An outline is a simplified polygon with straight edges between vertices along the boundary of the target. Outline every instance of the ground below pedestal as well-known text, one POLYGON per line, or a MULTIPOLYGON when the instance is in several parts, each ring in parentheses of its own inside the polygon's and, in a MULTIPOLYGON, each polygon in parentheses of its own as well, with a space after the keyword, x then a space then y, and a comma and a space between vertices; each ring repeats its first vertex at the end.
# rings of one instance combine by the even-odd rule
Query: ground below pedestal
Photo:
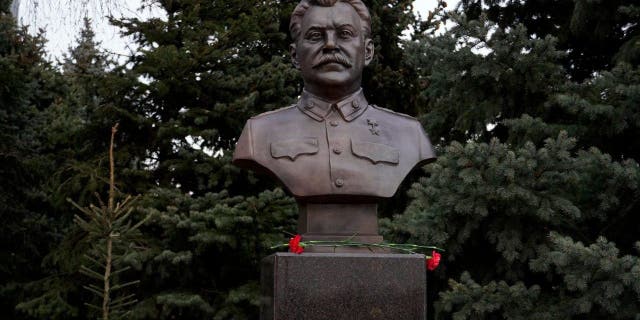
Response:
POLYGON ((424 320, 426 316, 426 281, 425 256, 416 254, 334 253, 304 253, 299 255, 291 253, 278 253, 267 257, 262 261, 261 280, 262 291, 261 320, 268 320, 372 320, 376 319, 395 320, 424 320))

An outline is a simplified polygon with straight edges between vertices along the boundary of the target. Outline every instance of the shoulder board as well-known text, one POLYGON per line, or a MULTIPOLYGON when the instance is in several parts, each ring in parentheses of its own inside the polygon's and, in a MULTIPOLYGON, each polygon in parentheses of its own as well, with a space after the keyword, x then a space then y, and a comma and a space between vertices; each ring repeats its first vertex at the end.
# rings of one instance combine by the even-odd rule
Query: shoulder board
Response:
POLYGON ((272 114, 281 112, 296 107, 297 105, 296 106, 295 104, 290 106, 281 108, 275 110, 269 111, 256 115, 250 118, 253 119, 258 118, 272 114))
POLYGON ((417 120, 416 118, 409 115, 397 112, 394 111, 386 108, 380 107, 374 104, 369 105, 376 109, 386 112, 396 115, 401 116, 405 118, 413 120, 417 120))

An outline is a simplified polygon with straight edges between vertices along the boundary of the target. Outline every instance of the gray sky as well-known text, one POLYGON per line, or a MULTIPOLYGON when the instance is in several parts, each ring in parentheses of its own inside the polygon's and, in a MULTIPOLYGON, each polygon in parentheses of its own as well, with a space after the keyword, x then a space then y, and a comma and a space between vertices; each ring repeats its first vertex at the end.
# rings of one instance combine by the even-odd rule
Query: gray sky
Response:
MULTIPOLYGON (((34 32, 39 29, 45 29, 48 41, 46 48, 52 59, 60 58, 74 42, 82 25, 82 18, 86 12, 92 19, 97 41, 100 41, 103 48, 110 52, 122 54, 128 54, 130 50, 126 49, 132 42, 120 36, 117 28, 109 25, 108 21, 104 16, 109 13, 101 8, 93 6, 91 1, 86 1, 90 3, 82 10, 75 4, 71 5, 72 0, 54 0, 48 1, 22 0, 20 8, 20 19, 22 23, 30 26, 30 31, 34 32), (45 2, 35 7, 34 3, 45 2)), ((139 9, 143 0, 107 0, 107 3, 113 3, 111 14, 117 17, 159 17, 163 16, 163 11, 157 8, 148 8, 144 10, 139 9)), ((424 16, 437 5, 437 0, 416 0, 414 4, 415 11, 419 12, 424 16)), ((449 8, 454 8, 458 0, 448 1, 449 8)))

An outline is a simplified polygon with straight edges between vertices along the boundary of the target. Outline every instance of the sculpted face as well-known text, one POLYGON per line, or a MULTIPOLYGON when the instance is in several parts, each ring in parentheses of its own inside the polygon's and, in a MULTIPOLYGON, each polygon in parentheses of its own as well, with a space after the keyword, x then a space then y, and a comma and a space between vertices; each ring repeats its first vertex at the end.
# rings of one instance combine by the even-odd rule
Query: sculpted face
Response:
POLYGON ((291 45, 291 53, 294 65, 301 70, 306 90, 315 95, 330 100, 337 100, 358 90, 361 84, 363 68, 370 63, 373 57, 374 46, 372 40, 364 37, 360 18, 352 6, 343 2, 337 2, 334 6, 328 7, 314 5, 308 9, 302 21, 300 35, 295 43, 291 45))

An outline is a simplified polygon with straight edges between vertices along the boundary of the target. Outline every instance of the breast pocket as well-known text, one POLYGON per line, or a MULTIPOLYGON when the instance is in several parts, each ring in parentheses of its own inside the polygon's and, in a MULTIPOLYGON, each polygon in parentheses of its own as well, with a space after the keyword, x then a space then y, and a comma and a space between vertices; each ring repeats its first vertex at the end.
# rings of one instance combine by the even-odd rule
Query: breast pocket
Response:
POLYGON ((300 139, 291 139, 274 142, 273 141, 270 145, 271 156, 274 158, 288 158, 293 161, 301 155, 312 155, 318 152, 318 138, 302 138, 300 139))
POLYGON ((398 149, 392 147, 387 145, 377 143, 356 141, 351 140, 351 146, 352 152, 355 156, 366 159, 370 161, 374 164, 381 163, 385 163, 395 165, 399 164, 399 153, 398 149))

